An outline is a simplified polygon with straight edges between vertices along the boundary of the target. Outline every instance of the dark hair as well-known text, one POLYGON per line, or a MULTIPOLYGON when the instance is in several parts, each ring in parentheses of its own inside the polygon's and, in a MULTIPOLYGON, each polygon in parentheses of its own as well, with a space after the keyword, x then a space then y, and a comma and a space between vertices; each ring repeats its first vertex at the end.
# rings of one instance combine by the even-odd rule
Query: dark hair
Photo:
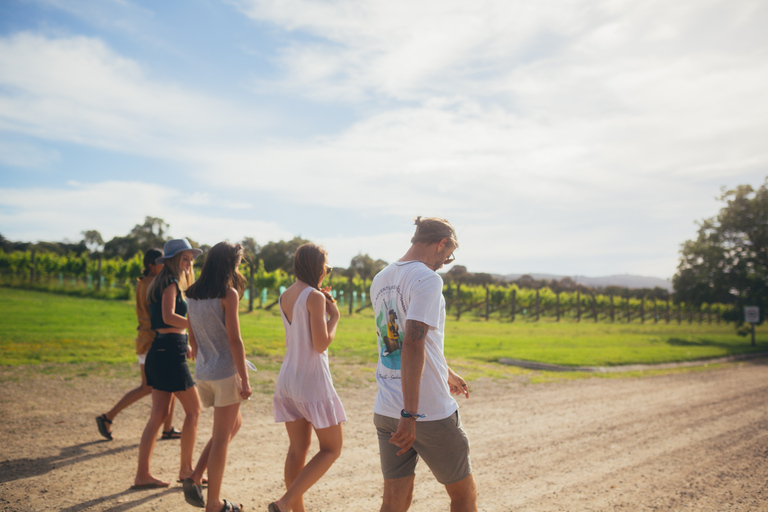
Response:
POLYGON ((318 290, 318 283, 324 271, 325 257, 327 253, 323 248, 313 243, 308 243, 299 247, 294 255, 293 268, 294 274, 297 279, 318 290))
POLYGON ((433 217, 422 217, 420 216, 413 220, 417 227, 414 235, 411 240, 411 244, 422 243, 428 245, 435 243, 439 243, 442 239, 447 239, 452 245, 454 249, 459 247, 455 231, 451 224, 445 219, 433 217))
POLYGON ((207 255, 199 278, 186 292, 187 297, 199 300, 217 298, 224 298, 229 287, 235 288, 240 299, 244 296, 245 284, 245 279, 237 268, 238 258, 243 256, 243 249, 241 245, 223 241, 212 247, 207 255))
POLYGON ((150 271, 149 266, 151 264, 155 264, 156 259, 162 256, 163 254, 162 250, 157 248, 153 248, 146 251, 144 257, 143 262, 144 268, 142 272, 145 277, 148 276, 150 271))

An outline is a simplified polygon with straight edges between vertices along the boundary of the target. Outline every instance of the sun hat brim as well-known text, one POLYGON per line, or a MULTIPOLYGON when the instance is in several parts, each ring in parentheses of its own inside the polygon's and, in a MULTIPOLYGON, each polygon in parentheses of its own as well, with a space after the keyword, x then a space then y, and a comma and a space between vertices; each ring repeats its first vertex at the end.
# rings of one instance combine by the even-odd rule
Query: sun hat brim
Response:
POLYGON ((180 252, 189 251, 193 253, 193 259, 200 255, 204 252, 201 249, 192 247, 188 240, 184 239, 175 239, 167 241, 164 247, 164 252, 163 256, 159 257, 155 260, 155 264, 160 264, 172 258, 180 252))

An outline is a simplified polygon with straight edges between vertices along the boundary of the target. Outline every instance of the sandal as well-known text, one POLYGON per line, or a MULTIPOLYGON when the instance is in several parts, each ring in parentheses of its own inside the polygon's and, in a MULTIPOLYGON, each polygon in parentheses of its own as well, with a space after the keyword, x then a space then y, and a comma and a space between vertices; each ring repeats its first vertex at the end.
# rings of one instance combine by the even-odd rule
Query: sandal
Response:
POLYGON ((180 439, 182 431, 177 429, 173 426, 170 430, 164 431, 162 433, 161 439, 163 440, 174 439, 180 439))
POLYGON ((105 414, 96 417, 96 421, 98 429, 100 434, 108 440, 113 440, 112 434, 107 428, 107 424, 111 425, 112 421, 107 418, 105 414))
POLYGON ((239 505, 229 502, 225 499, 224 502, 224 506, 221 510, 220 512, 240 512, 244 509, 242 504, 239 505))
POLYGON ((202 491, 202 486, 197 484, 190 478, 186 478, 183 482, 183 490, 185 499, 188 504, 200 508, 205 508, 205 502, 202 491))
POLYGON ((274 502, 273 502, 268 505, 268 512, 281 512, 276 503, 274 502))

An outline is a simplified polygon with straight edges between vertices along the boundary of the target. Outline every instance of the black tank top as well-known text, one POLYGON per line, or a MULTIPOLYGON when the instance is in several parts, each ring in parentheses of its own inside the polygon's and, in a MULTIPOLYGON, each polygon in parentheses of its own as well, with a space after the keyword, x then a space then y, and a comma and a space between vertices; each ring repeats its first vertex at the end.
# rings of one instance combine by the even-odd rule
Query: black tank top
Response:
MULTIPOLYGON (((175 328, 175 326, 168 325, 164 322, 162 314, 162 295, 165 289, 165 288, 156 291, 149 303, 151 329, 154 330, 165 328, 175 328)), ((179 289, 177 279, 173 279, 172 284, 176 286, 177 290, 175 306, 175 313, 186 318, 188 308, 187 301, 183 298, 179 289)))

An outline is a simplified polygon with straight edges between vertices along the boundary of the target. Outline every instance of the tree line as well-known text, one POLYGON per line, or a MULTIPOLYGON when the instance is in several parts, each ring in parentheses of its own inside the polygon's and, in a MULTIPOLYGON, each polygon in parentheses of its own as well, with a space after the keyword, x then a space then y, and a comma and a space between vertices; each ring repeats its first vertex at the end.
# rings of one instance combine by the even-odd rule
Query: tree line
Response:
MULTIPOLYGON (((510 283, 486 273, 472 273, 458 264, 444 274, 446 298, 460 317, 463 312, 480 310, 483 317, 508 307, 510 320, 519 314, 527 315, 534 305, 532 297, 538 296, 538 312, 574 311, 580 319, 583 311, 595 318, 616 318, 617 301, 623 304, 628 317, 643 318, 651 306, 659 317, 659 304, 663 304, 664 318, 671 318, 669 311, 687 311, 689 315, 718 315, 740 327, 744 334, 744 306, 759 306, 761 313, 760 324, 765 319, 768 302, 768 178, 759 188, 743 184, 731 190, 723 189, 719 198, 724 204, 717 216, 699 221, 697 237, 681 244, 679 268, 673 278, 673 294, 661 288, 645 289, 630 289, 619 287, 592 288, 576 283, 571 279, 540 281, 525 275, 510 283)), ((140 272, 142 252, 151 247, 162 247, 168 238, 169 225, 161 219, 148 216, 127 234, 104 241, 97 230, 82 231, 83 239, 77 242, 12 242, 0 235, 0 274, 5 279, 28 280, 63 278, 96 279, 97 286, 103 283, 111 287, 135 278, 140 272)), ((245 251, 244 271, 253 287, 274 289, 292 281, 292 258, 297 248, 308 240, 298 237, 260 245, 250 236, 240 242, 245 251)), ((362 295, 377 272, 387 265, 385 261, 358 253, 346 268, 336 268, 331 278, 339 288, 362 295)), ((195 246, 207 250, 209 246, 189 240, 195 246)), ((199 267, 204 261, 205 253, 195 262, 199 267)))

